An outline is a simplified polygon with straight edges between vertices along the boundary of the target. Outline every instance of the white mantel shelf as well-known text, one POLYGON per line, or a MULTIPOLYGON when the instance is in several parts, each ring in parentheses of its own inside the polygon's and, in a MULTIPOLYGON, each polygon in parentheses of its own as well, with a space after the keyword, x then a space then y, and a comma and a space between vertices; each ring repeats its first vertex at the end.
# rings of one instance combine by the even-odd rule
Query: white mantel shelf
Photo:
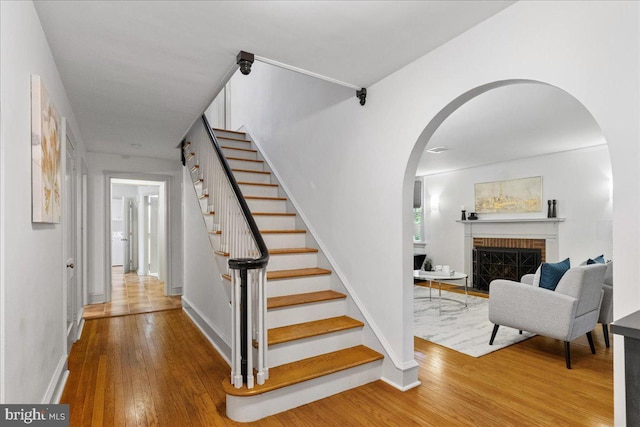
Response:
POLYGON ((522 223, 543 222, 552 223, 557 222, 561 222, 565 221, 565 218, 524 218, 520 219, 501 219, 467 220, 457 220, 455 221, 464 224, 485 223, 522 223))

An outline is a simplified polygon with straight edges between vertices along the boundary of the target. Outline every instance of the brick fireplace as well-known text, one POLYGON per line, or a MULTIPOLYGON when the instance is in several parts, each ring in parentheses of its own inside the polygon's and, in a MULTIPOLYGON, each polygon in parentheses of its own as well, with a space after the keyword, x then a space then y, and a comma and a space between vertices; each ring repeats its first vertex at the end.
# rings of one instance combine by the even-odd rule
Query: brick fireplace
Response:
POLYGON ((495 219, 458 221, 464 224, 465 230, 464 254, 465 258, 465 271, 469 276, 471 284, 478 289, 488 288, 488 282, 492 273, 501 276, 509 274, 509 279, 518 280, 523 271, 528 271, 534 263, 536 268, 541 262, 558 260, 559 247, 558 242, 558 227, 564 218, 533 218, 531 219, 495 219), (488 274, 478 277, 474 272, 474 263, 477 263, 478 249, 483 251, 483 260, 495 261, 493 267, 482 271, 488 274))
POLYGON ((534 273, 539 265, 546 260, 546 239, 501 238, 477 237, 473 239, 472 262, 472 274, 474 287, 480 290, 488 290, 490 282, 495 279, 505 279, 518 281, 525 274, 534 273))

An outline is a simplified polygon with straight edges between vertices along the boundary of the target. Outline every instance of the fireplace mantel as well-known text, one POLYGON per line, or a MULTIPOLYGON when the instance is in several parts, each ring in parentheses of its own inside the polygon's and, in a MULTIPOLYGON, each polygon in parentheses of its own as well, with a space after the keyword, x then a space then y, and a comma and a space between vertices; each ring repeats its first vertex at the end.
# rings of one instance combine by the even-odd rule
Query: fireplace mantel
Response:
POLYGON ((464 225, 464 245, 465 271, 470 273, 472 269, 473 238, 496 238, 519 239, 544 239, 546 248, 546 260, 552 262, 558 261, 559 252, 558 233, 559 224, 565 221, 565 218, 524 218, 520 219, 508 218, 501 218, 497 219, 467 220, 459 220, 455 221, 464 225))

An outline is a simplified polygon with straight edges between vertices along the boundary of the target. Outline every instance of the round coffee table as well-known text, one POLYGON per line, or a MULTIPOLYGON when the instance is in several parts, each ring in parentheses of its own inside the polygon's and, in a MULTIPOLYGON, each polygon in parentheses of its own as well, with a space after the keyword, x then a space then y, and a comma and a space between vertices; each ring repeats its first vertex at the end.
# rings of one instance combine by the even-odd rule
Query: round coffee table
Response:
POLYGON ((442 299, 462 304, 466 309, 468 300, 468 274, 457 272, 447 273, 432 271, 428 271, 414 270, 414 278, 423 279, 429 281, 429 300, 431 300, 431 290, 433 281, 437 282, 439 286, 439 313, 441 310, 441 303, 442 299), (464 279, 464 293, 465 297, 464 301, 465 302, 450 298, 443 298, 441 294, 442 288, 442 282, 460 280, 464 279))

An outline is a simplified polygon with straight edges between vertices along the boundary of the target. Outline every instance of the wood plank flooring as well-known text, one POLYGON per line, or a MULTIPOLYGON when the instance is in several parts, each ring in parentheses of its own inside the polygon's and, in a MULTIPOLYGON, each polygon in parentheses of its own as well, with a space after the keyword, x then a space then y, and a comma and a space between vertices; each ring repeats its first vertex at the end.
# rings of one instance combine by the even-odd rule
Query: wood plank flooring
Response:
POLYGON ((83 319, 89 319, 125 315, 181 308, 181 296, 165 296, 164 283, 152 276, 140 276, 135 273, 123 273, 123 267, 112 267, 112 302, 100 304, 92 304, 84 307, 83 319))
POLYGON ((585 337, 572 342, 573 370, 565 369, 562 342, 542 337, 536 337, 479 358, 474 358, 419 339, 415 339, 415 357, 419 365, 420 386, 402 393, 386 383, 379 381, 249 424, 235 423, 226 417, 222 382, 229 374, 229 367, 181 309, 160 312, 86 321, 82 338, 74 345, 69 358, 70 375, 61 402, 70 404, 71 426, 323 426, 597 426, 613 426, 613 402, 612 349, 605 348, 600 326, 594 332, 597 355, 591 354, 585 337))

